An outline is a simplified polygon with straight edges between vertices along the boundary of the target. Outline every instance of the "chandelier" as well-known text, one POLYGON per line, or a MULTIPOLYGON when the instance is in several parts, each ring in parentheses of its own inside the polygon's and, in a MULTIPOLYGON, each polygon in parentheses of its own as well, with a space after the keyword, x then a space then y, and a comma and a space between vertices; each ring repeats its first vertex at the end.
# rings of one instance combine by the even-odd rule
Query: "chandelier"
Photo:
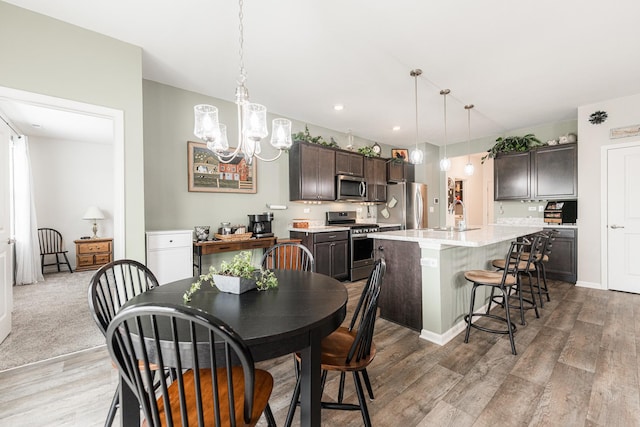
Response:
POLYGON ((284 151, 292 146, 291 129, 291 121, 283 118, 277 118, 272 121, 271 145, 278 150, 277 156, 270 158, 261 157, 261 140, 268 136, 267 123, 267 111, 265 106, 250 102, 248 89, 245 85, 247 74, 244 66, 243 53, 243 0, 239 0, 239 73, 238 84, 235 94, 237 109, 237 116, 238 140, 235 149, 230 152, 226 126, 218 122, 218 110, 215 106, 204 104, 194 106, 194 135, 205 142, 209 150, 213 152, 220 162, 229 163, 238 157, 243 156, 247 164, 252 164, 254 158, 269 162, 278 159, 284 151))
POLYGON ((410 154, 410 162, 413 164, 422 164, 424 159, 424 155, 423 151, 419 149, 418 144, 419 137, 418 132, 418 100, 417 79, 422 73, 422 69, 415 69, 410 71, 410 76, 414 77, 415 106, 415 128, 416 132, 415 139, 415 149, 410 154))

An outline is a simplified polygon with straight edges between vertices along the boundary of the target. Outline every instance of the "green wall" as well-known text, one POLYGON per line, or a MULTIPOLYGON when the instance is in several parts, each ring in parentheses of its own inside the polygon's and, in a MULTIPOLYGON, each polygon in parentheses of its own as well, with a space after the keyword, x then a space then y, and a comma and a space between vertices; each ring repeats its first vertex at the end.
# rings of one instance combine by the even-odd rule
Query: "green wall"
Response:
POLYGON ((126 238, 125 253, 127 257, 144 260, 144 194, 141 49, 131 45, 0 1, 0 50, 2 57, 0 68, 0 86, 101 106, 123 111, 124 118, 125 194, 125 224, 126 238))

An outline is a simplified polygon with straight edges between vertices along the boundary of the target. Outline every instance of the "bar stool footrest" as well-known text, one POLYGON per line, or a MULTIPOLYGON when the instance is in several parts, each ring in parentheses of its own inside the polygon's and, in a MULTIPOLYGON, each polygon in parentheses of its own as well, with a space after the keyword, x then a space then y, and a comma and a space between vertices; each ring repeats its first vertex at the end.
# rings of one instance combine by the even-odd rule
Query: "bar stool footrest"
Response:
MULTIPOLYGON (((508 329, 503 330, 495 329, 490 328, 475 324, 470 321, 469 315, 465 315, 464 318, 465 322, 470 326, 476 329, 486 332, 500 334, 510 334, 508 329)), ((507 322, 507 318, 491 314, 481 313, 473 313, 471 317, 485 317, 504 322, 505 324, 510 323, 511 327, 511 332, 515 332, 517 329, 515 322, 507 322)))

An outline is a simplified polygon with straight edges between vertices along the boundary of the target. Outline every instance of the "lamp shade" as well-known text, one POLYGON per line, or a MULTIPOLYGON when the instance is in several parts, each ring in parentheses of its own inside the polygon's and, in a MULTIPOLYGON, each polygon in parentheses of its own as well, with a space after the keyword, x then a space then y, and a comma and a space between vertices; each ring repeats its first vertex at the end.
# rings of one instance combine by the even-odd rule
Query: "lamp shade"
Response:
POLYGON ((94 206, 90 206, 85 213, 83 217, 84 220, 89 220, 104 219, 104 215, 100 209, 98 207, 94 206))

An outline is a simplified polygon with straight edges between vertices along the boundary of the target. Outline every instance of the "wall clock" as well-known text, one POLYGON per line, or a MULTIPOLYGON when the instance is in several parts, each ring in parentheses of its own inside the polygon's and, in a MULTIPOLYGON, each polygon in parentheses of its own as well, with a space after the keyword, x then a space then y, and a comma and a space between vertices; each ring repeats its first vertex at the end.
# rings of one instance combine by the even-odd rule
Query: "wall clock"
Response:
POLYGON ((606 121, 608 117, 608 114, 604 111, 596 111, 589 116, 589 122, 592 124, 600 124, 606 121))
POLYGON ((381 151, 381 148, 378 143, 373 143, 375 144, 371 147, 373 152, 379 155, 381 151))

